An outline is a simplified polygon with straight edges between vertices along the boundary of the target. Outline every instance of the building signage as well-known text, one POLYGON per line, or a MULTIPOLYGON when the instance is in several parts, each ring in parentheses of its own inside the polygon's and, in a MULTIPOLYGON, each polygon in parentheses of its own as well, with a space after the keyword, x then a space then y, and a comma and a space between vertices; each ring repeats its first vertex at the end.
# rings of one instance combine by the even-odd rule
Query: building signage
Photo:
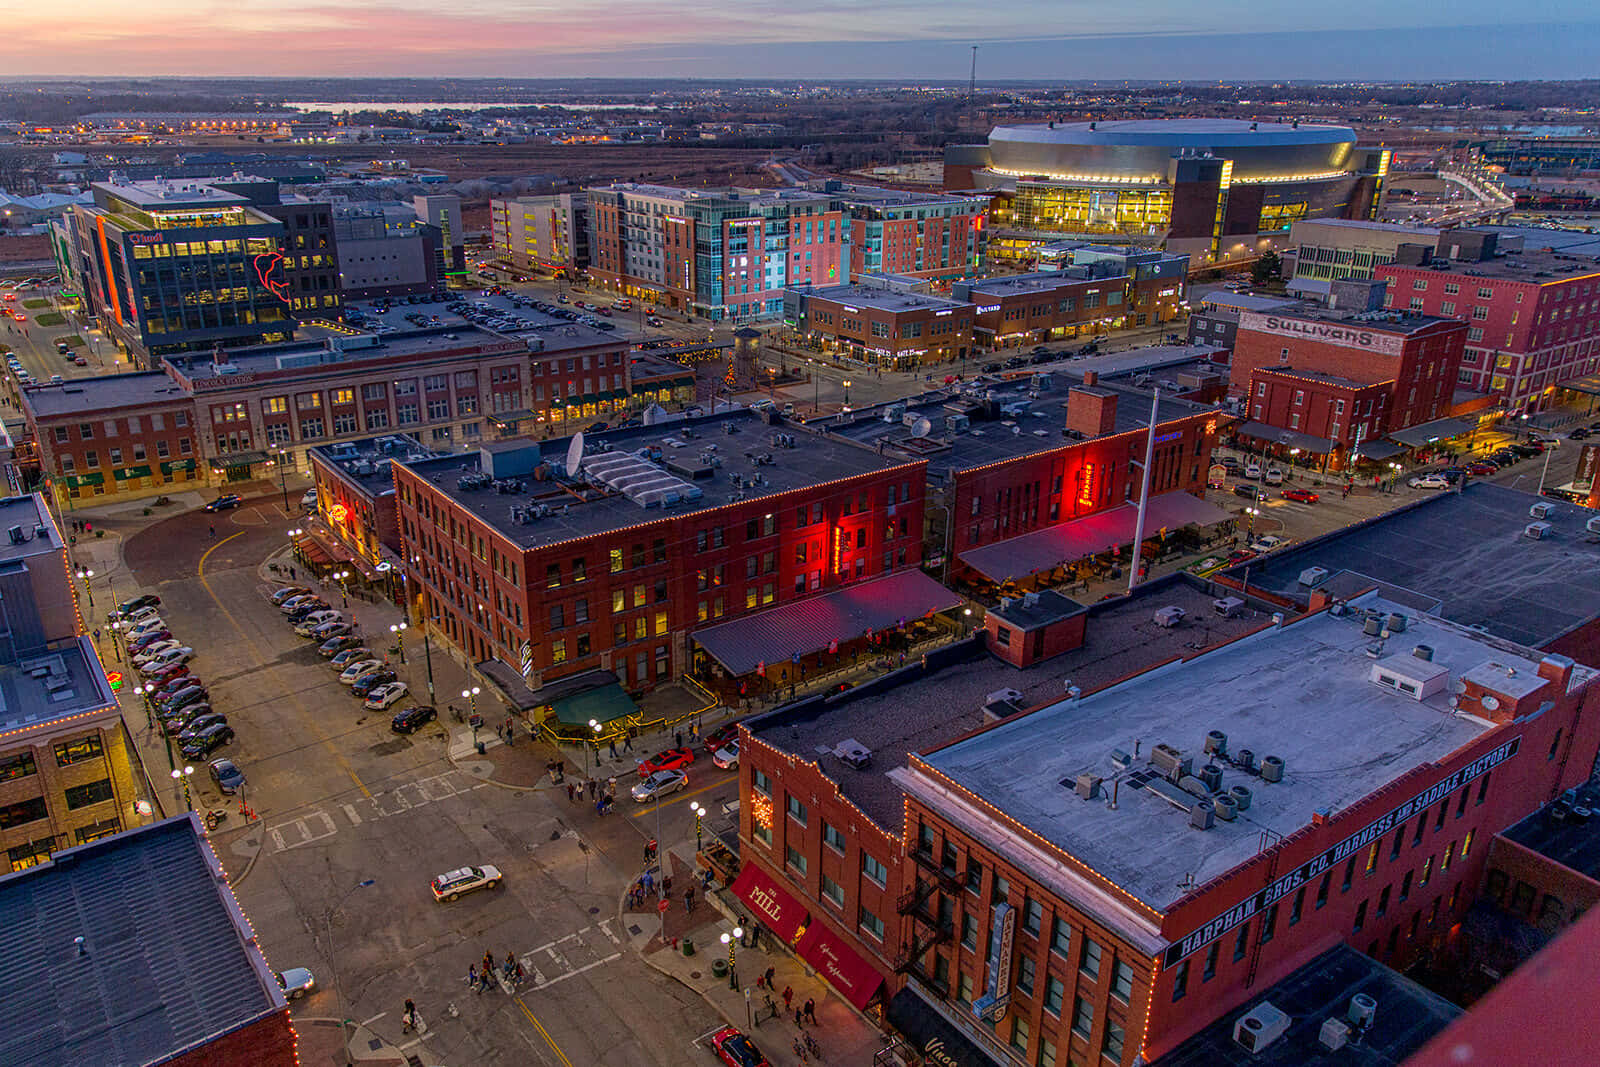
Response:
POLYGON ((1578 491, 1589 492, 1594 489, 1597 472, 1600 468, 1600 445, 1586 444, 1581 449, 1573 481, 1573 488, 1578 491))
POLYGON ((1283 337, 1291 337, 1340 345, 1397 357, 1402 354, 1402 342, 1400 338, 1388 333, 1367 328, 1361 323, 1326 322, 1273 315, 1245 312, 1240 317, 1240 328, 1283 337))
POLYGON ((973 1002, 972 1009, 979 1017, 996 1023, 1005 1017, 1011 994, 1010 979, 1016 919, 1016 910, 1006 902, 994 905, 984 994, 973 1002))
POLYGON ((1154 439, 1156 444, 1166 443, 1181 439, 1184 436, 1183 431, 1176 431, 1163 434, 1158 436, 1154 439))
POLYGON ((153 232, 139 232, 127 234, 128 241, 135 245, 154 245, 162 243, 164 239, 164 234, 158 230, 153 232))
POLYGON ((1301 866, 1168 947, 1164 954, 1163 968, 1170 968, 1186 957, 1234 928, 1373 842, 1418 812, 1423 810, 1517 754, 1521 736, 1510 740, 1405 802, 1301 866))
POLYGON ((998 303, 986 305, 976 305, 976 313, 981 314, 996 312, 1000 310, 1001 305, 998 303))

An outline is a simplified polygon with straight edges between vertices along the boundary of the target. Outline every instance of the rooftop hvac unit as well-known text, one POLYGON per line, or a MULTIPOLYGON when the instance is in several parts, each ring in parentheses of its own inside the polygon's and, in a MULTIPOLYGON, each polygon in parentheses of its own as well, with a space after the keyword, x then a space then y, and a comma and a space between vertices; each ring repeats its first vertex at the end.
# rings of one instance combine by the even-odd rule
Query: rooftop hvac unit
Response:
POLYGON ((1200 830, 1210 830, 1214 824, 1214 808, 1209 800, 1200 800, 1190 808, 1190 826, 1200 830))
POLYGON ((1216 764, 1208 763, 1201 768, 1198 777, 1208 791, 1214 792, 1220 789, 1222 780, 1222 769, 1216 764))
POLYGON ((24 534, 22 525, 12 525, 8 531, 11 544, 18 545, 24 543, 24 534))
POLYGON ((1225 753, 1227 738, 1225 732, 1218 730, 1209 730, 1206 736, 1204 744, 1204 750, 1206 754, 1217 753, 1225 753))
POLYGON ((1224 794, 1213 798, 1212 802, 1214 809, 1215 817, 1220 820, 1232 822, 1236 819, 1238 808, 1236 803, 1231 796, 1224 794))
POLYGON ((1334 1017, 1330 1017, 1324 1020, 1319 1033, 1319 1044, 1329 1051, 1337 1051, 1343 1048, 1348 1043, 1351 1032, 1350 1026, 1343 1020, 1334 1017))
POLYGON ((1086 800, 1093 800, 1099 796, 1102 779, 1098 776, 1090 773, 1084 773, 1077 776, 1075 788, 1077 795, 1086 800))
POLYGON ((1537 521, 1526 525, 1523 535, 1530 539, 1542 539, 1548 535, 1553 528, 1551 523, 1543 521, 1537 521))
POLYGON ((1229 618, 1235 617, 1245 607, 1245 602, 1242 598, 1230 596, 1212 600, 1214 614, 1220 617, 1229 618))
POLYGON ((1233 1033, 1234 1041, 1248 1051, 1253 1053, 1261 1051, 1283 1036, 1289 1027, 1290 1017, 1265 1000, 1251 1011, 1236 1021, 1233 1033))
POLYGON ((1328 569, 1320 566, 1312 566, 1301 571, 1298 578, 1298 583, 1303 586, 1314 587, 1327 578, 1329 573, 1328 569))
POLYGON ((1375 999, 1366 993, 1357 993, 1352 997, 1345 1017, 1351 1025, 1364 1031, 1370 1028, 1374 1022, 1377 1003, 1375 999))
POLYGON ((1600 516, 1596 516, 1588 519, 1585 525, 1587 531, 1592 534, 1600 535, 1600 516))
POLYGON ((1228 791, 1228 795, 1233 801, 1237 809, 1241 811, 1249 809, 1253 798, 1251 790, 1247 787, 1240 785, 1234 785, 1228 791))
POLYGON ((1254 751, 1248 748, 1241 748, 1237 753, 1235 759, 1237 766, 1246 771, 1254 771, 1254 751))
POLYGON ((1160 743, 1152 748, 1148 762, 1170 779, 1175 780, 1191 772, 1191 760, 1183 755, 1179 750, 1165 743, 1160 743))
POLYGON ((1407 618, 1404 614, 1396 613, 1392 613, 1388 616, 1386 625, 1391 634, 1404 632, 1407 625, 1407 618))
POLYGON ((1553 505, 1547 502, 1539 502, 1530 506, 1529 511, 1530 517, 1539 520, 1549 519, 1554 509, 1553 505))
POLYGON ((1261 765, 1260 776, 1263 781, 1271 783, 1281 782, 1286 762, 1280 757, 1270 755, 1263 758, 1261 765))

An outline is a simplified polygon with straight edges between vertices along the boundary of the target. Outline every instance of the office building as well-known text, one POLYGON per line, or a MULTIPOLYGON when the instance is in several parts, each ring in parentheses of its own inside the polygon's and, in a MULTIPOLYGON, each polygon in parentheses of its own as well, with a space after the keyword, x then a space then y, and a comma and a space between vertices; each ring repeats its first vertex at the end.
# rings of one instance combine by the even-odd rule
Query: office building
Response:
POLYGON ((440 236, 439 245, 445 274, 453 274, 465 271, 465 226, 461 216, 461 199, 453 194, 427 194, 412 197, 411 206, 419 223, 437 228, 440 236))
POLYGON ((1264 249, 1285 246, 1292 223, 1306 218, 1372 218, 1389 161, 1389 149, 1357 147, 1357 133, 1347 127, 1216 119, 1160 119, 1001 126, 992 130, 985 144, 946 147, 946 189, 991 191, 999 197, 993 219, 994 243, 1011 238, 1042 245, 1063 234, 1153 245, 1204 263, 1252 256, 1264 249))
POLYGON ((1511 415, 1543 410, 1559 402, 1565 385, 1600 370, 1600 269, 1592 257, 1559 251, 1531 250, 1522 234, 1489 230, 1449 230, 1441 234, 1434 249, 1419 249, 1412 262, 1399 261, 1376 268, 1376 277, 1388 282, 1386 307, 1460 319, 1469 327, 1458 378, 1459 387, 1493 394, 1511 415))
POLYGON ((194 396, 163 371, 154 371, 74 379, 69 383, 27 391, 22 396, 23 411, 47 493, 58 508, 71 508, 74 502, 119 495, 135 497, 193 488, 208 483, 207 457, 195 420, 194 396))
POLYGON ((1600 170, 1600 138, 1577 136, 1525 136, 1506 136, 1475 143, 1473 147, 1480 153, 1483 164, 1504 169, 1505 173, 1516 175, 1535 175, 1550 173, 1573 176, 1580 172, 1600 170))
POLYGON ((7 637, 0 645, 0 843, 6 851, 10 872, 46 861, 54 853, 125 829, 141 819, 136 808, 143 776, 114 692, 80 616, 64 541, 41 496, 35 494, 0 499, 0 520, 9 534, 0 546, 0 611, 7 637))
POLYGON ((783 307, 783 289, 797 285, 836 285, 848 281, 850 223, 841 204, 831 195, 801 190, 695 190, 663 186, 625 183, 587 189, 589 278, 596 283, 645 303, 718 320, 747 321, 779 317, 783 307))
POLYGON ((231 891, 226 874, 196 815, 192 813, 63 850, 52 861, 0 878, 0 921, 17 947, 7 958, 9 1018, 0 1053, 7 1062, 51 1064, 169 1064, 175 1067, 211 1067, 246 1063, 263 1067, 295 1067, 297 1038, 283 990, 231 891), (194 956, 203 947, 203 966, 194 956))
POLYGON ((524 270, 559 274, 579 271, 588 265, 587 196, 581 192, 491 200, 491 242, 496 258, 524 270))
POLYGON ((758 676, 757 665, 816 650, 791 644, 829 640, 828 621, 852 618, 834 603, 865 599, 867 609, 917 618, 935 601, 942 610, 958 600, 920 574, 924 467, 922 460, 886 456, 846 439, 742 412, 586 435, 582 446, 569 439, 488 443, 475 455, 392 464, 414 612, 505 688, 513 705, 543 715, 535 695, 551 682, 600 670, 631 692, 646 690, 691 671, 713 676, 712 655, 701 646, 708 632, 737 630, 737 656, 720 646, 723 677, 758 676), (764 619, 792 608, 812 613, 811 625, 770 626, 764 619), (774 628, 784 634, 752 652, 747 643, 774 628), (909 582, 897 595, 884 583, 909 582))
POLYGON ((965 360, 972 346, 973 304, 936 296, 861 285, 844 285, 812 289, 789 290, 785 295, 785 323, 809 342, 820 345, 824 352, 842 354, 873 367, 902 371, 965 360))
POLYGON ((836 196, 850 220, 850 275, 848 281, 866 273, 886 272, 929 280, 942 289, 954 281, 981 276, 985 271, 985 220, 989 198, 899 191, 827 181, 819 185, 818 190, 836 196))
POLYGON ((338 248, 339 287, 347 299, 358 300, 442 292, 446 284, 445 255, 442 230, 420 221, 414 212, 399 204, 360 202, 334 205, 331 221, 338 248))
POLYGON ((1396 261, 1401 245, 1416 244, 1431 246, 1437 241, 1440 230, 1430 227, 1417 227, 1359 219, 1306 219, 1291 225, 1289 244, 1294 254, 1294 272, 1287 282, 1290 289, 1301 296, 1327 297, 1332 281, 1350 278, 1371 280, 1377 267, 1396 261))

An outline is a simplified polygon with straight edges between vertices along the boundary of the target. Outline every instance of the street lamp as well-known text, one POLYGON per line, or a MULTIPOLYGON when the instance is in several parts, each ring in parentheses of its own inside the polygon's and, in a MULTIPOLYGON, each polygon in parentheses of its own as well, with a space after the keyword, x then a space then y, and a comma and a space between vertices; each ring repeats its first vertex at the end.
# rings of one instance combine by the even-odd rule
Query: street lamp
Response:
POLYGON ((342 604, 343 608, 348 608, 348 595, 347 580, 351 575, 350 570, 341 570, 333 573, 331 577, 339 582, 341 588, 342 604))
POLYGON ((391 624, 389 628, 390 632, 396 635, 395 639, 399 652, 401 666, 406 664, 404 642, 404 632, 408 627, 406 622, 402 621, 396 624, 391 624))
POLYGON ((176 781, 182 783, 186 805, 189 812, 194 810, 189 783, 189 778, 194 772, 193 766, 186 765, 180 769, 175 767, 171 772, 171 777, 176 781))
POLYGON ((737 990, 738 984, 736 974, 736 949, 742 938, 744 931, 742 927, 736 925, 731 932, 723 932, 720 936, 720 940, 728 949, 729 987, 737 990))
POLYGON ((275 445, 269 447, 269 452, 273 455, 275 463, 279 470, 281 487, 283 496, 283 504, 286 514, 289 509, 289 500, 287 492, 285 462, 292 454, 290 450, 275 445))
POLYGON ((92 589, 88 580, 93 577, 95 572, 91 569, 87 568, 79 568, 76 572, 76 576, 83 581, 88 599, 88 603, 91 608, 93 607, 92 589))
POLYGON ((113 620, 110 625, 114 653, 118 662, 122 662, 123 657, 119 638, 121 633, 123 624, 121 620, 113 620))
MULTIPOLYGON (((595 762, 597 769, 599 764, 598 749, 598 739, 603 730, 603 725, 592 717, 589 721, 589 725, 594 735, 592 742, 595 749, 595 762)), ((584 745, 585 763, 585 774, 588 775, 588 755, 589 747, 587 743, 584 745)))
POLYGON ((475 698, 481 691, 478 686, 462 689, 461 696, 469 701, 469 722, 472 726, 474 742, 476 741, 478 726, 475 708, 475 698))
POLYGON ((963 610, 966 630, 966 634, 970 636, 972 624, 972 609, 968 607, 963 610))
POLYGON ((697 854, 700 850, 702 843, 702 822, 708 810, 697 801, 691 802, 690 809, 695 817, 696 848, 697 854))
POLYGON ((853 383, 848 379, 843 379, 842 384, 844 391, 844 397, 843 402, 844 406, 848 407, 849 399, 849 389, 853 383))

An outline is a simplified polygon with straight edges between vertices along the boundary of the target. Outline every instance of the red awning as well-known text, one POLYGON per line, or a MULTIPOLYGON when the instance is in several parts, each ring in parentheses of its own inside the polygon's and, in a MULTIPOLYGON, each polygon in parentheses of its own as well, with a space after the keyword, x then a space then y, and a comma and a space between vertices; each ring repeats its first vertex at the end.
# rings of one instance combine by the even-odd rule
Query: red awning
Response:
POLYGON ((797 952, 823 975, 836 990, 860 1010, 865 1008, 884 981, 883 977, 873 965, 820 922, 813 922, 800 939, 796 947, 797 952))
POLYGON ((804 922, 808 912, 800 902, 754 862, 746 862, 731 887, 733 894, 751 909, 754 918, 758 919, 785 944, 791 944, 804 922))

